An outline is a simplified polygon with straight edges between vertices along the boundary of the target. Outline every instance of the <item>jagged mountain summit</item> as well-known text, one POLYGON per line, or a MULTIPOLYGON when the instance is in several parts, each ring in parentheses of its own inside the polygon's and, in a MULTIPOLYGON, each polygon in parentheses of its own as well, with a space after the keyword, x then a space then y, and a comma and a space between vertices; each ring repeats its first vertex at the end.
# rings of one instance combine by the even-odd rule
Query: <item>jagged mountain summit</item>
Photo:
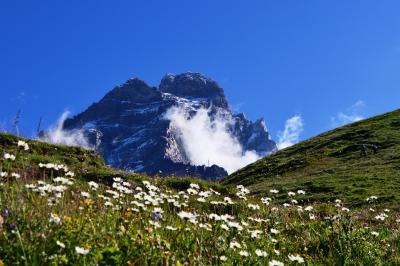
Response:
POLYGON ((223 90, 216 82, 198 73, 189 72, 177 75, 168 74, 163 77, 158 88, 149 86, 143 81, 136 78, 131 79, 107 93, 100 101, 93 104, 86 110, 72 118, 65 121, 64 126, 65 130, 82 129, 90 142, 104 158, 106 163, 114 167, 129 171, 142 172, 152 175, 158 174, 162 175, 195 176, 206 179, 217 179, 227 175, 227 171, 219 165, 211 165, 207 162, 202 165, 193 165, 193 151, 189 151, 181 130, 172 120, 166 117, 167 112, 173 108, 179 109, 184 115, 186 120, 190 120, 198 114, 200 110, 206 110, 207 115, 212 124, 216 121, 222 122, 226 131, 238 146, 243 154, 250 151, 259 156, 264 156, 276 150, 276 144, 270 137, 263 119, 252 122, 245 118, 243 113, 235 114, 231 111, 223 90))

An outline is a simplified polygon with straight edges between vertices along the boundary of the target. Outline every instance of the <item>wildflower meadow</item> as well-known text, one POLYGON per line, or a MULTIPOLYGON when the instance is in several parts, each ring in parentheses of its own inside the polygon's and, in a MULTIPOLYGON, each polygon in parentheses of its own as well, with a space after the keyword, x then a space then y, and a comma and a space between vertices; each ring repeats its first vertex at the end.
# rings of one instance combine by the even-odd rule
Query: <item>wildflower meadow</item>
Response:
POLYGON ((389 209, 382 209, 373 203, 378 199, 373 195, 365 199, 371 207, 363 209, 350 209, 339 198, 332 202, 309 202, 307 198, 308 192, 301 188, 288 192, 285 198, 277 200, 278 190, 271 188, 267 197, 250 196, 250 192, 245 186, 227 187, 195 179, 165 178, 144 178, 132 180, 116 176, 106 182, 85 180, 62 162, 42 162, 38 164, 40 174, 32 176, 18 168, 18 173, 14 167, 15 159, 22 159, 29 150, 28 143, 22 141, 15 143, 18 153, 5 152, 0 162, 0 265, 271 265, 400 265, 399 233, 400 216, 389 209))

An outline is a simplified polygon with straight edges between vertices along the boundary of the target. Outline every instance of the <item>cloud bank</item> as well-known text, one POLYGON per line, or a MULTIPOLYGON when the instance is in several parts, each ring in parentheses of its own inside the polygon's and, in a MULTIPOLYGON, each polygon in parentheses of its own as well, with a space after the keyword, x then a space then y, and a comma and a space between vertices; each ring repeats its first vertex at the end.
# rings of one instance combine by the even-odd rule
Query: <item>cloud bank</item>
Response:
POLYGON ((64 123, 68 116, 70 112, 65 111, 58 120, 55 125, 51 126, 43 135, 38 138, 41 140, 50 143, 55 144, 59 144, 69 146, 78 146, 90 149, 92 148, 88 140, 85 136, 83 130, 64 130, 63 127, 64 123))
POLYGON ((354 104, 346 109, 346 112, 341 112, 337 113, 337 115, 333 117, 331 117, 331 123, 332 127, 337 127, 345 125, 351 123, 359 121, 364 119, 365 117, 360 114, 361 110, 366 107, 366 105, 363 101, 359 100, 354 104))
POLYGON ((285 123, 285 127, 283 132, 278 132, 278 141, 277 145, 279 150, 282 149, 286 148, 295 144, 299 141, 300 134, 302 133, 303 129, 303 125, 304 123, 302 117, 299 115, 295 115, 287 120, 285 123))
POLYGON ((184 147, 186 154, 192 165, 217 165, 223 167, 229 174, 255 161, 260 158, 255 151, 245 151, 237 139, 229 132, 228 128, 232 121, 228 118, 218 114, 213 120, 209 114, 207 109, 202 108, 198 110, 194 116, 190 117, 187 112, 183 107, 172 107, 165 113, 165 118, 170 120, 172 126, 177 133, 175 137, 179 138, 184 147))

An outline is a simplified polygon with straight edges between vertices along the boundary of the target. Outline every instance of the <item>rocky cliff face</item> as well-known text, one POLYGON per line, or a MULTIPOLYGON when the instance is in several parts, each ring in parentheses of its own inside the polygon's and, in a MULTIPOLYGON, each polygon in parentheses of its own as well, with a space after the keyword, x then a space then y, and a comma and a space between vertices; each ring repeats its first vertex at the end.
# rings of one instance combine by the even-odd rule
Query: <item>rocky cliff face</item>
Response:
POLYGON ((182 108, 187 115, 187 119, 191 119, 201 109, 206 109, 211 120, 217 117, 229 120, 227 130, 243 148, 243 152, 251 150, 262 156, 276 150, 276 143, 271 140, 262 118, 253 123, 245 118, 244 114, 233 114, 230 109, 223 90, 216 82, 197 73, 185 73, 177 75, 168 74, 162 79, 158 88, 151 87, 139 79, 131 79, 107 93, 99 102, 93 104, 85 111, 64 122, 64 129, 83 129, 91 142, 104 157, 107 164, 129 171, 142 172, 152 175, 158 174, 162 175, 197 176, 206 179, 215 179, 228 175, 222 167, 215 165, 192 165, 179 131, 165 116, 166 112, 172 107, 182 108))

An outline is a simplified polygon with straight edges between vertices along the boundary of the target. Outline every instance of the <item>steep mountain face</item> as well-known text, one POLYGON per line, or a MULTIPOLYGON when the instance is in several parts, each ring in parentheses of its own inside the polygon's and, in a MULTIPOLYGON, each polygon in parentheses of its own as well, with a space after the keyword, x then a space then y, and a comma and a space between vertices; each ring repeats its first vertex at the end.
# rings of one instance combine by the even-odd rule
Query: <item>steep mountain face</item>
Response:
POLYGON ((207 166, 192 165, 179 131, 170 120, 165 118, 165 113, 173 107, 179 108, 185 112, 187 119, 191 119, 201 109, 205 107, 211 120, 218 118, 229 120, 227 129, 243 148, 243 151, 254 150, 258 155, 263 156, 276 150, 276 143, 270 139, 268 132, 262 119, 252 122, 246 119, 243 114, 233 114, 230 109, 223 90, 216 82, 197 73, 184 73, 177 75, 168 74, 162 79, 158 88, 151 87, 139 79, 131 79, 107 93, 99 102, 93 104, 85 111, 65 121, 64 128, 68 130, 75 129, 83 129, 91 142, 103 156, 107 164, 124 170, 147 173, 151 175, 158 174, 163 175, 196 176, 206 179, 216 179, 227 175, 226 171, 217 165, 207 166))
POLYGON ((378 197, 377 203, 395 206, 399 209, 400 189, 400 109, 392 112, 377 116, 336 129, 330 131, 277 152, 243 168, 227 177, 220 180, 221 184, 241 184, 247 186, 254 194, 265 195, 270 194, 270 189, 279 190, 278 198, 283 195, 287 195, 288 191, 296 191, 300 189, 310 192, 313 201, 333 201, 339 198, 349 206, 359 206, 370 203, 365 199, 373 195, 378 197))

